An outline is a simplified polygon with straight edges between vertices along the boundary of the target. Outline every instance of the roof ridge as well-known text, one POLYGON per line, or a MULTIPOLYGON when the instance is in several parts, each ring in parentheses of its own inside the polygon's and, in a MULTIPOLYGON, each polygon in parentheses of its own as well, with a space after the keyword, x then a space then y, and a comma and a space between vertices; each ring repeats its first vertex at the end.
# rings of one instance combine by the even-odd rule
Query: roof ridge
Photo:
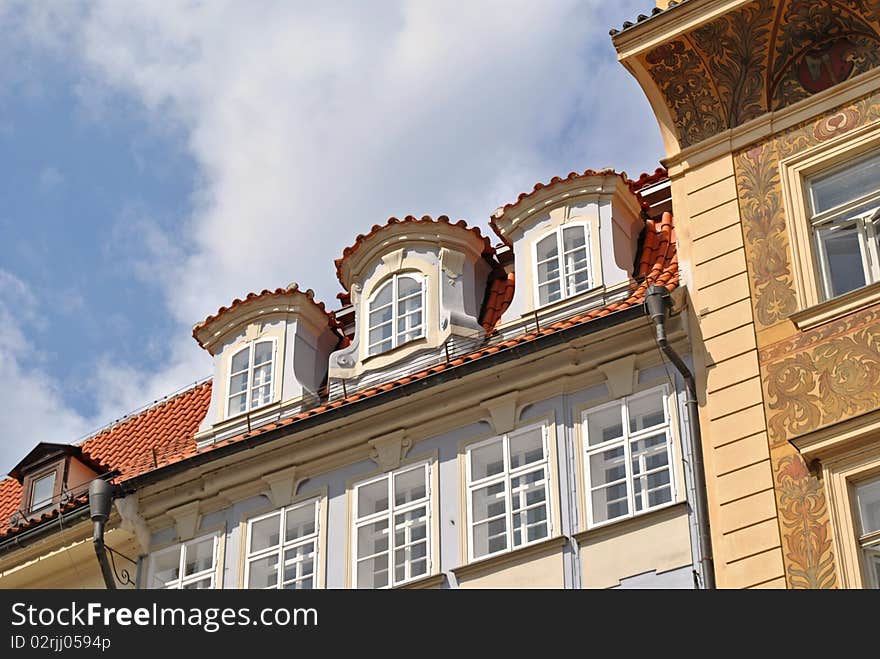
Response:
POLYGON ((81 436, 71 444, 81 447, 87 442, 98 437, 103 434, 111 431, 121 424, 131 421, 150 411, 161 407, 199 387, 209 383, 213 380, 213 376, 209 375, 184 386, 163 397, 156 399, 137 408, 119 418, 81 436))

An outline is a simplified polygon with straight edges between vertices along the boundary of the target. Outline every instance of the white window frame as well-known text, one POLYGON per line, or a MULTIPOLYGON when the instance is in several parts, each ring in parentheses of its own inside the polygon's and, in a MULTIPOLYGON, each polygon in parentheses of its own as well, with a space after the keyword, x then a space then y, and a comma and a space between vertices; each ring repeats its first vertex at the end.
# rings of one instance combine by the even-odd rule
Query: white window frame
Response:
MULTIPOLYGON (((568 222, 542 234, 535 239, 532 246, 533 266, 533 296, 535 309, 557 304, 564 300, 589 291, 594 286, 593 267, 594 256, 592 248, 591 224, 587 222, 568 222), (585 269, 588 277, 586 287, 580 291, 569 291, 568 276, 565 272, 563 230, 576 227, 582 227, 584 231, 585 248, 587 256, 587 261, 585 269), (558 300, 542 303, 540 297, 540 289, 541 283, 539 273, 538 245, 548 237, 556 235, 557 259, 561 296, 558 300)), ((555 280, 548 280, 547 284, 555 280)))
POLYGON ((804 182, 808 204, 808 213, 810 228, 818 266, 818 276, 824 300, 830 300, 847 293, 833 294, 832 285, 825 246, 818 233, 821 229, 837 225, 841 228, 855 225, 859 243, 860 254, 865 280, 864 286, 880 281, 880 251, 876 227, 871 220, 880 209, 880 190, 875 190, 818 213, 814 213, 815 203, 812 181, 844 170, 864 160, 878 156, 880 150, 865 157, 859 157, 833 167, 811 174, 804 182), (850 213, 869 205, 871 209, 850 215, 850 213))
MULTIPOLYGON (((272 404, 275 398, 278 357, 277 353, 278 341, 277 337, 263 337, 245 343, 229 355, 226 371, 226 394, 224 406, 224 418, 232 418, 272 404), (252 405, 252 398, 255 349, 257 344, 270 342, 272 346, 271 372, 269 385, 270 389, 269 400, 265 403, 256 406, 252 405), (244 411, 230 412, 229 405, 232 398, 242 393, 231 394, 231 379, 233 375, 232 368, 234 357, 244 350, 250 350, 247 373, 246 406, 244 411)), ((236 374, 243 372, 239 370, 236 374)))
POLYGON ((284 555, 286 551, 313 542, 314 551, 309 555, 313 562, 312 583, 313 589, 318 589, 321 523, 321 497, 316 497, 268 512, 248 519, 245 536, 244 559, 244 578, 243 585, 245 589, 249 589, 249 576, 252 563, 275 554, 278 558, 277 567, 276 584, 261 589, 283 589, 285 565, 284 555), (315 518, 315 528, 313 533, 293 541, 285 542, 286 518, 288 512, 304 508, 313 505, 315 518), (251 553, 251 537, 254 524, 276 515, 279 519, 279 539, 278 544, 251 553))
MULTIPOLYGON (((858 522, 857 529, 858 536, 857 540, 867 572, 865 582, 869 588, 880 589, 880 528, 866 533, 864 526, 864 521, 861 514, 861 509, 858 502, 858 495, 852 498, 855 504, 855 516, 858 522)), ((856 493, 860 487, 880 483, 880 478, 870 478, 855 484, 856 493)))
MULTIPOLYGON (((433 572, 433 546, 432 473, 432 461, 428 460, 402 466, 397 469, 356 483, 352 488, 353 503, 352 508, 351 539, 352 546, 351 555, 352 559, 351 570, 353 588, 358 588, 358 563, 362 560, 358 555, 358 528, 387 519, 388 547, 386 551, 388 558, 388 583, 383 589, 391 588, 430 576, 433 572), (398 581, 395 576, 394 554, 396 550, 394 538, 396 531, 394 520, 395 516, 422 507, 426 507, 426 573, 407 577, 398 581), (424 471, 426 494, 422 499, 400 505, 395 505, 394 488, 394 476, 421 468, 424 471), (360 517, 358 508, 360 488, 382 481, 386 479, 388 490, 388 509, 360 517)), ((409 572, 410 566, 408 562, 405 569, 409 572)))
POLYGON ((467 445, 465 460, 466 503, 468 560, 471 562, 509 553, 546 540, 553 537, 554 529, 553 501, 552 497, 554 492, 551 468, 550 430, 548 422, 540 422, 478 442, 467 445), (525 532, 525 528, 521 528, 521 536, 525 541, 514 547, 513 541, 512 478, 544 468, 544 479, 547 533, 545 537, 529 541, 525 532), (505 510, 505 523, 507 539, 507 548, 478 556, 474 554, 474 539, 473 534, 476 524, 473 518, 473 492, 500 482, 504 482, 505 510), (511 437, 530 432, 537 428, 541 428, 544 458, 541 462, 533 462, 515 469, 510 468, 509 446, 511 437), (502 453, 504 464, 503 472, 472 481, 472 451, 499 441, 502 443, 502 453))
POLYGON ((148 574, 147 589, 182 589, 188 584, 200 581, 210 577, 211 583, 210 589, 219 589, 217 574, 218 572, 220 532, 217 531, 155 551, 150 556, 150 567, 148 574), (211 567, 191 575, 184 576, 184 570, 186 558, 186 547, 202 542, 209 538, 213 539, 212 560, 211 567), (154 584, 155 578, 155 559, 161 555, 176 552, 179 556, 178 578, 167 582, 163 582, 161 586, 154 584))
POLYGON ((33 479, 30 486, 30 511, 35 512, 51 506, 54 502, 56 485, 57 485, 58 469, 56 468, 51 471, 33 479), (52 478, 52 488, 49 498, 38 501, 35 500, 35 492, 37 484, 48 478, 52 478))
MULTIPOLYGON (((677 484, 675 425, 670 408, 671 389, 666 384, 636 392, 630 395, 583 411, 581 420, 583 465, 585 489, 584 498, 587 524, 587 528, 597 528, 642 515, 677 503, 679 495, 677 484), (643 499, 643 509, 635 511, 634 477, 632 470, 632 455, 631 442, 641 438, 656 435, 664 428, 666 432, 666 445, 669 475, 670 501, 652 507, 647 505, 647 499, 643 499), (624 448, 624 460, 628 510, 627 514, 597 522, 593 521, 593 508, 592 493, 594 488, 590 464, 590 456, 614 448, 621 444, 624 448), (660 391, 666 422, 632 433, 629 426, 629 402, 644 397, 654 395, 660 391), (622 436, 591 446, 589 442, 588 417, 592 414, 616 407, 621 410, 622 436)), ((595 489, 607 487, 610 483, 601 483, 595 489)), ((647 496, 647 488, 642 493, 647 496)), ((647 475, 643 467, 642 474, 647 475)))
POLYGON ((426 336, 427 319, 426 299, 427 279, 422 273, 410 271, 396 273, 376 286, 366 303, 365 315, 366 337, 365 335, 366 356, 371 357, 387 353, 407 343, 417 340, 426 336), (418 282, 420 289, 420 310, 422 317, 419 335, 405 340, 401 338, 413 330, 410 330, 399 333, 397 327, 400 317, 398 309, 399 301, 399 281, 403 278, 408 278, 418 282), (392 309, 392 319, 374 327, 370 323, 373 301, 389 283, 392 287, 392 296, 390 305, 392 309), (373 347, 385 343, 389 339, 384 339, 375 343, 370 344, 370 335, 373 330, 390 322, 392 329, 391 338, 391 347, 377 352, 372 352, 373 347))

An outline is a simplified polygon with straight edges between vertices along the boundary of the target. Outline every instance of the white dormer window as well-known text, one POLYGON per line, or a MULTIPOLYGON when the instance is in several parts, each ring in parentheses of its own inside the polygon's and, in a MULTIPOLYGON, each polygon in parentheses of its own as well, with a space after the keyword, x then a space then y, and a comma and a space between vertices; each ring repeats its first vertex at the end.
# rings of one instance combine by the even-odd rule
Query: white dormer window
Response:
POLYGON ((536 274, 535 281, 537 306, 544 306, 575 295, 591 288, 591 263, 589 247, 589 226, 584 224, 562 225, 535 243, 535 254, 536 274))
POLYGON ((424 312, 424 278, 416 273, 396 274, 373 293, 368 302, 369 315, 368 346, 368 356, 376 355, 390 350, 425 335, 424 312))
POLYGON ((272 399, 272 388, 274 372, 275 340, 263 340, 250 343, 233 354, 230 360, 227 412, 227 416, 232 416, 249 411, 268 404, 272 399))

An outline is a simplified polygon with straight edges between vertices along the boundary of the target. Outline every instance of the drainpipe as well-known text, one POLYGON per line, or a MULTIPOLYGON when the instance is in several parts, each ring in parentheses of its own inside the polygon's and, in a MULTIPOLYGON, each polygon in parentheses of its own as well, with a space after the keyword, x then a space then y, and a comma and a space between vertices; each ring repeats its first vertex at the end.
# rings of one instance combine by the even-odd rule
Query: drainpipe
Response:
POLYGON ((698 406, 696 386, 693 374, 682 359, 669 344, 666 329, 666 321, 671 302, 669 291, 663 286, 652 285, 648 288, 645 299, 645 311, 655 325, 656 341, 660 349, 681 374, 685 384, 689 425, 688 441, 693 465, 694 493, 697 520, 704 589, 714 589, 715 585, 712 549, 700 426, 698 418, 698 406))
POLYGON ((89 501, 90 517, 94 524, 93 537, 93 543, 104 581, 107 589, 117 589, 113 571, 109 563, 104 538, 105 525, 109 518, 113 498, 118 494, 118 488, 101 479, 93 479, 89 487, 89 501))

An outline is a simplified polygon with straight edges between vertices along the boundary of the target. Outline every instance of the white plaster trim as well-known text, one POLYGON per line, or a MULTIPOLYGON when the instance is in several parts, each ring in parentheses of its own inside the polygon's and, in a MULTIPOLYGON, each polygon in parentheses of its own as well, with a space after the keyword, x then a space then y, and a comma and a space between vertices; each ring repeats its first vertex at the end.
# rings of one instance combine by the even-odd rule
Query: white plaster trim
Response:
POLYGON ((507 433, 515 429, 517 418, 517 403, 520 396, 520 391, 513 391, 487 400, 481 401, 479 405, 489 413, 489 422, 492 426, 495 434, 499 435, 507 433))
POLYGON ((189 503, 167 510, 167 514, 174 519, 177 535, 177 539, 182 542, 190 540, 195 537, 198 527, 200 501, 194 501, 189 503))
POLYGON ((141 555, 145 555, 149 553, 150 545, 150 531, 147 522, 140 514, 139 507, 138 493, 136 492, 126 497, 117 499, 114 502, 118 512, 122 521, 121 528, 133 534, 137 541, 141 555))
POLYGON ((297 468, 295 465, 271 473, 263 476, 262 481, 269 485, 269 490, 268 495, 273 504, 277 508, 284 507, 290 504, 294 498, 297 482, 297 468))
POLYGON ((406 437, 406 431, 401 429, 367 441, 371 448, 370 458, 384 471, 391 471, 398 468, 403 460, 412 444, 412 440, 406 437))
POLYGON ((631 395, 634 389, 634 383, 636 379, 636 371, 635 364, 637 356, 634 353, 621 358, 600 364, 596 367, 605 375, 607 385, 609 392, 613 398, 620 398, 631 395))

